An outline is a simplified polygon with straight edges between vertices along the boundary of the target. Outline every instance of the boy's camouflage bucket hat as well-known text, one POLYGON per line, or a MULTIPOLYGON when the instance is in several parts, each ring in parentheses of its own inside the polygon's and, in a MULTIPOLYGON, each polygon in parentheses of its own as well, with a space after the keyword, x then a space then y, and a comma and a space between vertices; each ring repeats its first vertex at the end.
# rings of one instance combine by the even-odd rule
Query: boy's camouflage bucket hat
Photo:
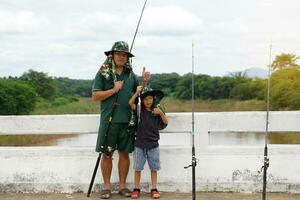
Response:
MULTIPOLYGON (((160 104, 160 102, 163 98, 164 97, 164 93, 160 90, 153 90, 152 88, 148 87, 144 87, 141 92, 140 95, 141 100, 142 100, 147 96, 153 96, 154 100, 153 104, 155 105, 160 104)), ((135 99, 135 104, 138 104, 138 98, 135 99)))
POLYGON ((114 43, 110 51, 106 51, 104 52, 106 56, 110 55, 112 52, 117 51, 121 52, 125 52, 127 53, 129 57, 134 57, 134 55, 133 54, 129 52, 129 47, 127 43, 123 41, 118 41, 114 43))
POLYGON ((148 87, 144 87, 143 90, 142 90, 140 95, 141 99, 142 99, 147 96, 149 96, 149 95, 154 97, 157 102, 155 103, 159 103, 162 99, 164 97, 164 93, 160 90, 153 90, 152 88, 148 87))

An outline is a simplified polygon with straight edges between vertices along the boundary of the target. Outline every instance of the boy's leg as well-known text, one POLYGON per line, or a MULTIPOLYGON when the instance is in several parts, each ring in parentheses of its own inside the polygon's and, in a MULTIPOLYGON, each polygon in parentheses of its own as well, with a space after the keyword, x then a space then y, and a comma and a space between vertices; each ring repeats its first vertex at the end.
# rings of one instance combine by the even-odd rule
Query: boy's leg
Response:
POLYGON ((140 190, 140 183, 141 175, 141 171, 135 171, 134 180, 134 185, 135 185, 131 195, 132 200, 133 199, 138 199, 140 196, 141 195, 140 190))
POLYGON ((147 159, 149 167, 151 171, 159 171, 160 169, 160 156, 159 147, 158 147, 151 149, 147 150, 147 159))
POLYGON ((149 167, 151 171, 151 180, 152 186, 151 193, 151 197, 156 199, 160 197, 160 195, 157 189, 157 171, 160 170, 160 162, 159 149, 157 146, 156 148, 150 149, 147 151, 147 155, 148 155, 147 159, 149 166, 149 167))
POLYGON ((141 172, 144 168, 144 167, 146 160, 146 155, 144 149, 137 147, 135 147, 134 154, 134 161, 135 177, 135 188, 140 189, 140 186, 141 172))
POLYGON ((141 175, 141 171, 135 171, 135 178, 134 179, 135 183, 135 187, 134 188, 140 189, 140 185, 141 175))
POLYGON ((152 182, 151 197, 155 199, 156 199, 160 198, 160 194, 157 189, 157 171, 155 171, 151 170, 151 184, 152 182))
POLYGON ((146 162, 146 155, 144 150, 140 148, 136 147, 135 146, 134 157, 134 163, 135 175, 134 179, 135 183, 133 184, 135 184, 131 197, 132 199, 136 199, 140 197, 140 189, 141 171, 143 170, 145 162, 146 162))
POLYGON ((157 187, 157 171, 151 171, 151 177, 152 189, 156 189, 157 187))

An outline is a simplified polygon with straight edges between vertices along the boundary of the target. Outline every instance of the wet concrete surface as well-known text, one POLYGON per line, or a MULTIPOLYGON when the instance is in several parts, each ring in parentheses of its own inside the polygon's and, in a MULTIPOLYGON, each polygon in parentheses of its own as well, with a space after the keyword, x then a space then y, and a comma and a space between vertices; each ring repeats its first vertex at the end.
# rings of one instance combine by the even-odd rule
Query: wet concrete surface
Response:
MULTIPOLYGON (((68 200, 66 199, 81 200, 85 199, 88 200, 93 200, 100 199, 100 193, 92 193, 90 197, 88 198, 85 193, 62 194, 48 193, 29 194, 19 193, 0 193, 0 200, 68 200)), ((196 199, 202 200, 261 200, 261 194, 259 193, 252 194, 238 193, 212 193, 196 192, 196 199)), ((300 194, 273 193, 267 193, 267 200, 300 200, 300 194)), ((191 193, 179 193, 161 192, 161 199, 170 200, 187 200, 192 199, 191 193)), ((128 198, 122 197, 117 193, 113 193, 110 199, 117 200, 132 199, 128 198)), ((150 194, 148 193, 142 193, 140 199, 151 199, 150 194)))

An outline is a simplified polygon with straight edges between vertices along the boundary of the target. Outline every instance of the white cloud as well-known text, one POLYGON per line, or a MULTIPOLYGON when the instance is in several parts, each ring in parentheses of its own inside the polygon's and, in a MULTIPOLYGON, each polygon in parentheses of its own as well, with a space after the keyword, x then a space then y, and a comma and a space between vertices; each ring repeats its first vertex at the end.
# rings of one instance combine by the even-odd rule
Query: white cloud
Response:
MULTIPOLYGON (((274 49, 273 55, 283 52, 290 52, 300 55, 300 28, 297 24, 300 16, 298 10, 300 2, 293 0, 268 0, 264 1, 256 0, 237 1, 233 0, 221 1, 199 1, 195 0, 187 1, 178 0, 168 1, 154 0, 148 2, 139 29, 133 50, 135 55, 134 64, 138 74, 143 65, 148 66, 151 71, 155 73, 169 72, 186 73, 190 72, 192 38, 195 42, 195 72, 200 73, 207 73, 213 75, 221 75, 231 71, 239 71, 244 68, 265 66, 268 58, 268 44, 272 37, 274 49)), ((56 76, 62 75, 77 78, 93 78, 98 67, 105 58, 103 51, 110 49, 113 42, 117 40, 124 40, 131 44, 143 3, 139 0, 126 1, 122 0, 107 1, 91 0, 87 3, 82 0, 53 1, 47 0, 40 1, 32 0, 10 0, 1 2, 0 17, 0 76, 16 75, 21 74, 30 68, 43 71, 56 76)))
POLYGON ((101 12, 96 12, 87 15, 83 17, 80 21, 76 23, 77 27, 77 28, 92 32, 97 32, 101 31, 101 33, 110 33, 118 30, 118 25, 121 25, 120 29, 122 27, 121 20, 122 20, 121 17, 109 13, 101 12))
POLYGON ((43 23, 45 23, 44 19, 38 18, 33 12, 29 11, 16 11, 18 12, 6 11, 0 10, 0 33, 8 33, 12 34, 13 33, 28 33, 36 31, 43 23))
POLYGON ((249 33, 249 28, 247 24, 248 23, 243 20, 238 18, 234 18, 236 19, 222 21, 218 21, 212 24, 212 28, 214 28, 216 32, 224 32, 228 34, 228 33, 235 34, 244 34, 249 33))
MULTIPOLYGON (((177 6, 166 6, 162 7, 149 7, 145 12, 142 20, 142 30, 143 34, 156 35, 160 36, 165 35, 169 36, 172 35, 174 36, 179 35, 188 35, 196 33, 200 31, 202 23, 199 17, 185 9, 177 6)), ((133 15, 128 17, 127 21, 135 21, 131 19, 137 19, 138 15, 133 15)))

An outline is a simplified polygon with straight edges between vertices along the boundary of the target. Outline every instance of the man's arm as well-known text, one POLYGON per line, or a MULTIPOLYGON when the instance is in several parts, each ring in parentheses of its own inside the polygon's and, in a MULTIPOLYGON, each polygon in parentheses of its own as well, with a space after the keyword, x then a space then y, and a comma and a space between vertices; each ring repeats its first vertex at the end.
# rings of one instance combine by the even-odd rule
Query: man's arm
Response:
POLYGON ((95 101, 101 101, 106 99, 111 96, 117 92, 113 87, 112 89, 111 89, 104 91, 93 91, 92 96, 92 100, 95 101))
POLYGON ((141 84, 144 88, 146 86, 148 81, 150 80, 151 76, 150 72, 145 70, 147 69, 144 67, 143 66, 142 77, 141 84))
POLYGON ((121 89, 123 85, 123 81, 117 81, 114 83, 114 87, 111 89, 110 89, 103 91, 93 91, 92 96, 92 100, 95 101, 100 101, 104 100, 117 93, 121 89))

